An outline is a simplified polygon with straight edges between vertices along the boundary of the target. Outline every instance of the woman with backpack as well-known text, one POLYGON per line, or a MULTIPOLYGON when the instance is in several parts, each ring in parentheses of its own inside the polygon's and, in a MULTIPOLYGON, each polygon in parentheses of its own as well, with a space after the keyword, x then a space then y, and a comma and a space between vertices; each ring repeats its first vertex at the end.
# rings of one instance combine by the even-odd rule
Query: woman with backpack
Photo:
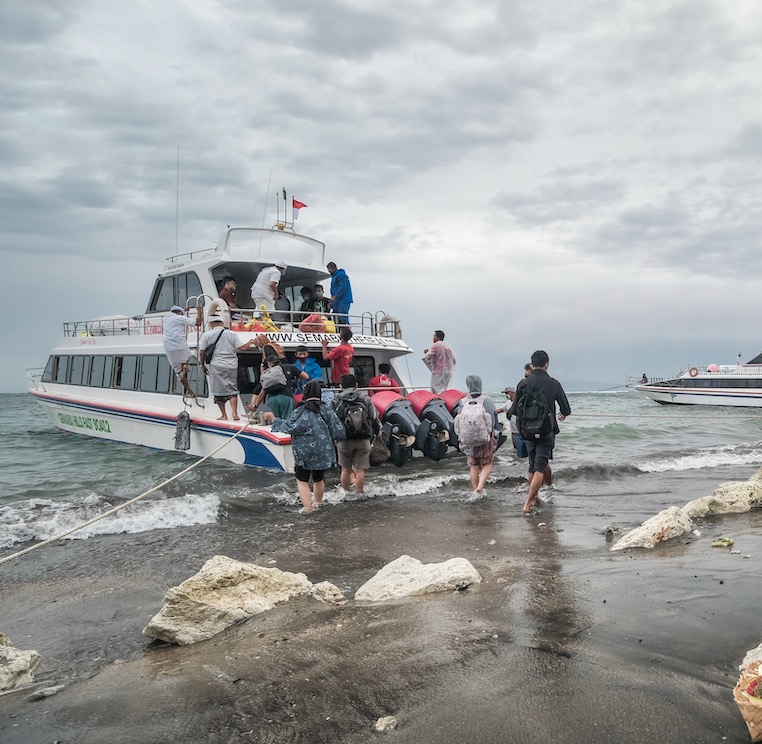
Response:
POLYGON ((345 429, 331 406, 321 400, 321 387, 318 381, 312 380, 306 384, 303 400, 286 419, 278 418, 271 412, 264 413, 266 422, 272 424, 273 431, 291 434, 298 493, 302 506, 301 513, 312 514, 315 507, 322 506, 325 488, 324 471, 336 464, 334 440, 343 440, 345 436, 345 429), (313 484, 313 491, 310 490, 310 479, 313 484))
POLYGON ((480 498, 493 465, 493 459, 496 448, 499 428, 495 405, 491 398, 482 394, 482 381, 479 376, 470 375, 465 378, 470 397, 465 398, 455 419, 455 427, 460 449, 466 455, 470 471, 470 481, 476 498, 480 498))

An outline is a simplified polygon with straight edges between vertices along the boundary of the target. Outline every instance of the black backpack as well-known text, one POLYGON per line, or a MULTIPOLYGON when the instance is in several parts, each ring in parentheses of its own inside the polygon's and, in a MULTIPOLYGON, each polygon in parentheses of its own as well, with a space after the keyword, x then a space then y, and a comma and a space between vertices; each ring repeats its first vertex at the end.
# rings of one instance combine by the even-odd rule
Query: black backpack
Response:
POLYGON ((517 409, 517 423, 520 435, 526 440, 539 440, 552 432, 552 418, 546 397, 538 390, 527 385, 523 395, 519 401, 517 409))
POLYGON ((369 439, 373 437, 373 432, 370 418, 365 403, 360 399, 350 399, 340 403, 339 417, 345 427, 347 439, 369 439))

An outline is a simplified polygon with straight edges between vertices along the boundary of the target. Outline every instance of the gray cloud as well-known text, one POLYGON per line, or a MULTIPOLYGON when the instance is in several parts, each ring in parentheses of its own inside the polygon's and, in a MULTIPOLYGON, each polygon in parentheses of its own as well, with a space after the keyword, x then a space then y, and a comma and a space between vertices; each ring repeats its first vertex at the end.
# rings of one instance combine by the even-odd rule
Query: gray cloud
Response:
MULTIPOLYGON (((153 276, 165 255, 212 244, 226 224, 273 224, 275 193, 284 185, 306 203, 298 228, 327 242, 329 254, 345 265, 357 287, 358 303, 400 314, 412 344, 422 349, 434 327, 444 327, 457 350, 497 390, 536 346, 547 346, 556 369, 579 378, 619 381, 630 363, 655 375, 668 356, 748 347, 748 332, 734 319, 752 316, 760 251, 759 166, 762 126, 759 112, 762 9, 752 4, 721 4, 708 0, 626 0, 613 6, 596 0, 492 2, 393 0, 372 6, 358 0, 327 1, 221 0, 216 3, 111 4, 85 0, 62 3, 34 1, 0 7, 0 251, 11 271, 1 288, 10 303, 25 301, 22 275, 34 274, 34 296, 51 311, 29 319, 32 342, 21 358, 0 363, 0 374, 17 390, 19 368, 43 363, 62 320, 98 315, 143 310, 153 276), (175 222, 178 147, 180 151, 179 234, 175 222)), ((411 361, 413 375, 427 375, 411 361)))

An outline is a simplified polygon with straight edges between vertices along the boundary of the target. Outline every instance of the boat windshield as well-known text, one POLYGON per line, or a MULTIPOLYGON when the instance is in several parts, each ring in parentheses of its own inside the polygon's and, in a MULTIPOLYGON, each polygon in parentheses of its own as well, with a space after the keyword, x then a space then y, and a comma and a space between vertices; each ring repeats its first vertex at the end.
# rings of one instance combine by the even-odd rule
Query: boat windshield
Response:
POLYGON ((218 245, 218 250, 227 252, 233 260, 248 261, 275 261, 281 259, 290 264, 308 265, 324 270, 324 253, 325 245, 321 242, 305 236, 283 231, 252 228, 234 228, 224 232, 218 245))

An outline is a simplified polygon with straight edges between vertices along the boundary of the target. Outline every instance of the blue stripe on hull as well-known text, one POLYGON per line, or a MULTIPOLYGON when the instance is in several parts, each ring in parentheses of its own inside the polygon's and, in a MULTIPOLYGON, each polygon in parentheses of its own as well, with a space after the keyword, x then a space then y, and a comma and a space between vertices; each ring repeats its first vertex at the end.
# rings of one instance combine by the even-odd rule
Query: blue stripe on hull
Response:
MULTIPOLYGON (((36 393, 32 396, 42 401, 81 412, 86 412, 94 415, 107 416, 134 421, 139 421, 150 425, 174 429, 176 425, 176 419, 170 416, 154 415, 108 406, 103 406, 67 400, 54 396, 36 393)), ((268 442, 267 438, 254 432, 243 432, 236 438, 244 452, 244 466, 272 469, 284 472, 284 467, 263 441, 268 442)), ((199 423, 191 421, 191 431, 203 432, 220 438, 220 442, 231 437, 234 432, 227 428, 219 427, 209 423, 199 423)), ((97 436, 97 432, 71 431, 72 433, 142 446, 147 446, 142 442, 97 436)), ((166 447, 165 450, 174 451, 174 447, 166 447)), ((275 443, 267 442, 273 446, 282 446, 275 443)), ((204 456, 187 453, 193 456, 204 456)))

